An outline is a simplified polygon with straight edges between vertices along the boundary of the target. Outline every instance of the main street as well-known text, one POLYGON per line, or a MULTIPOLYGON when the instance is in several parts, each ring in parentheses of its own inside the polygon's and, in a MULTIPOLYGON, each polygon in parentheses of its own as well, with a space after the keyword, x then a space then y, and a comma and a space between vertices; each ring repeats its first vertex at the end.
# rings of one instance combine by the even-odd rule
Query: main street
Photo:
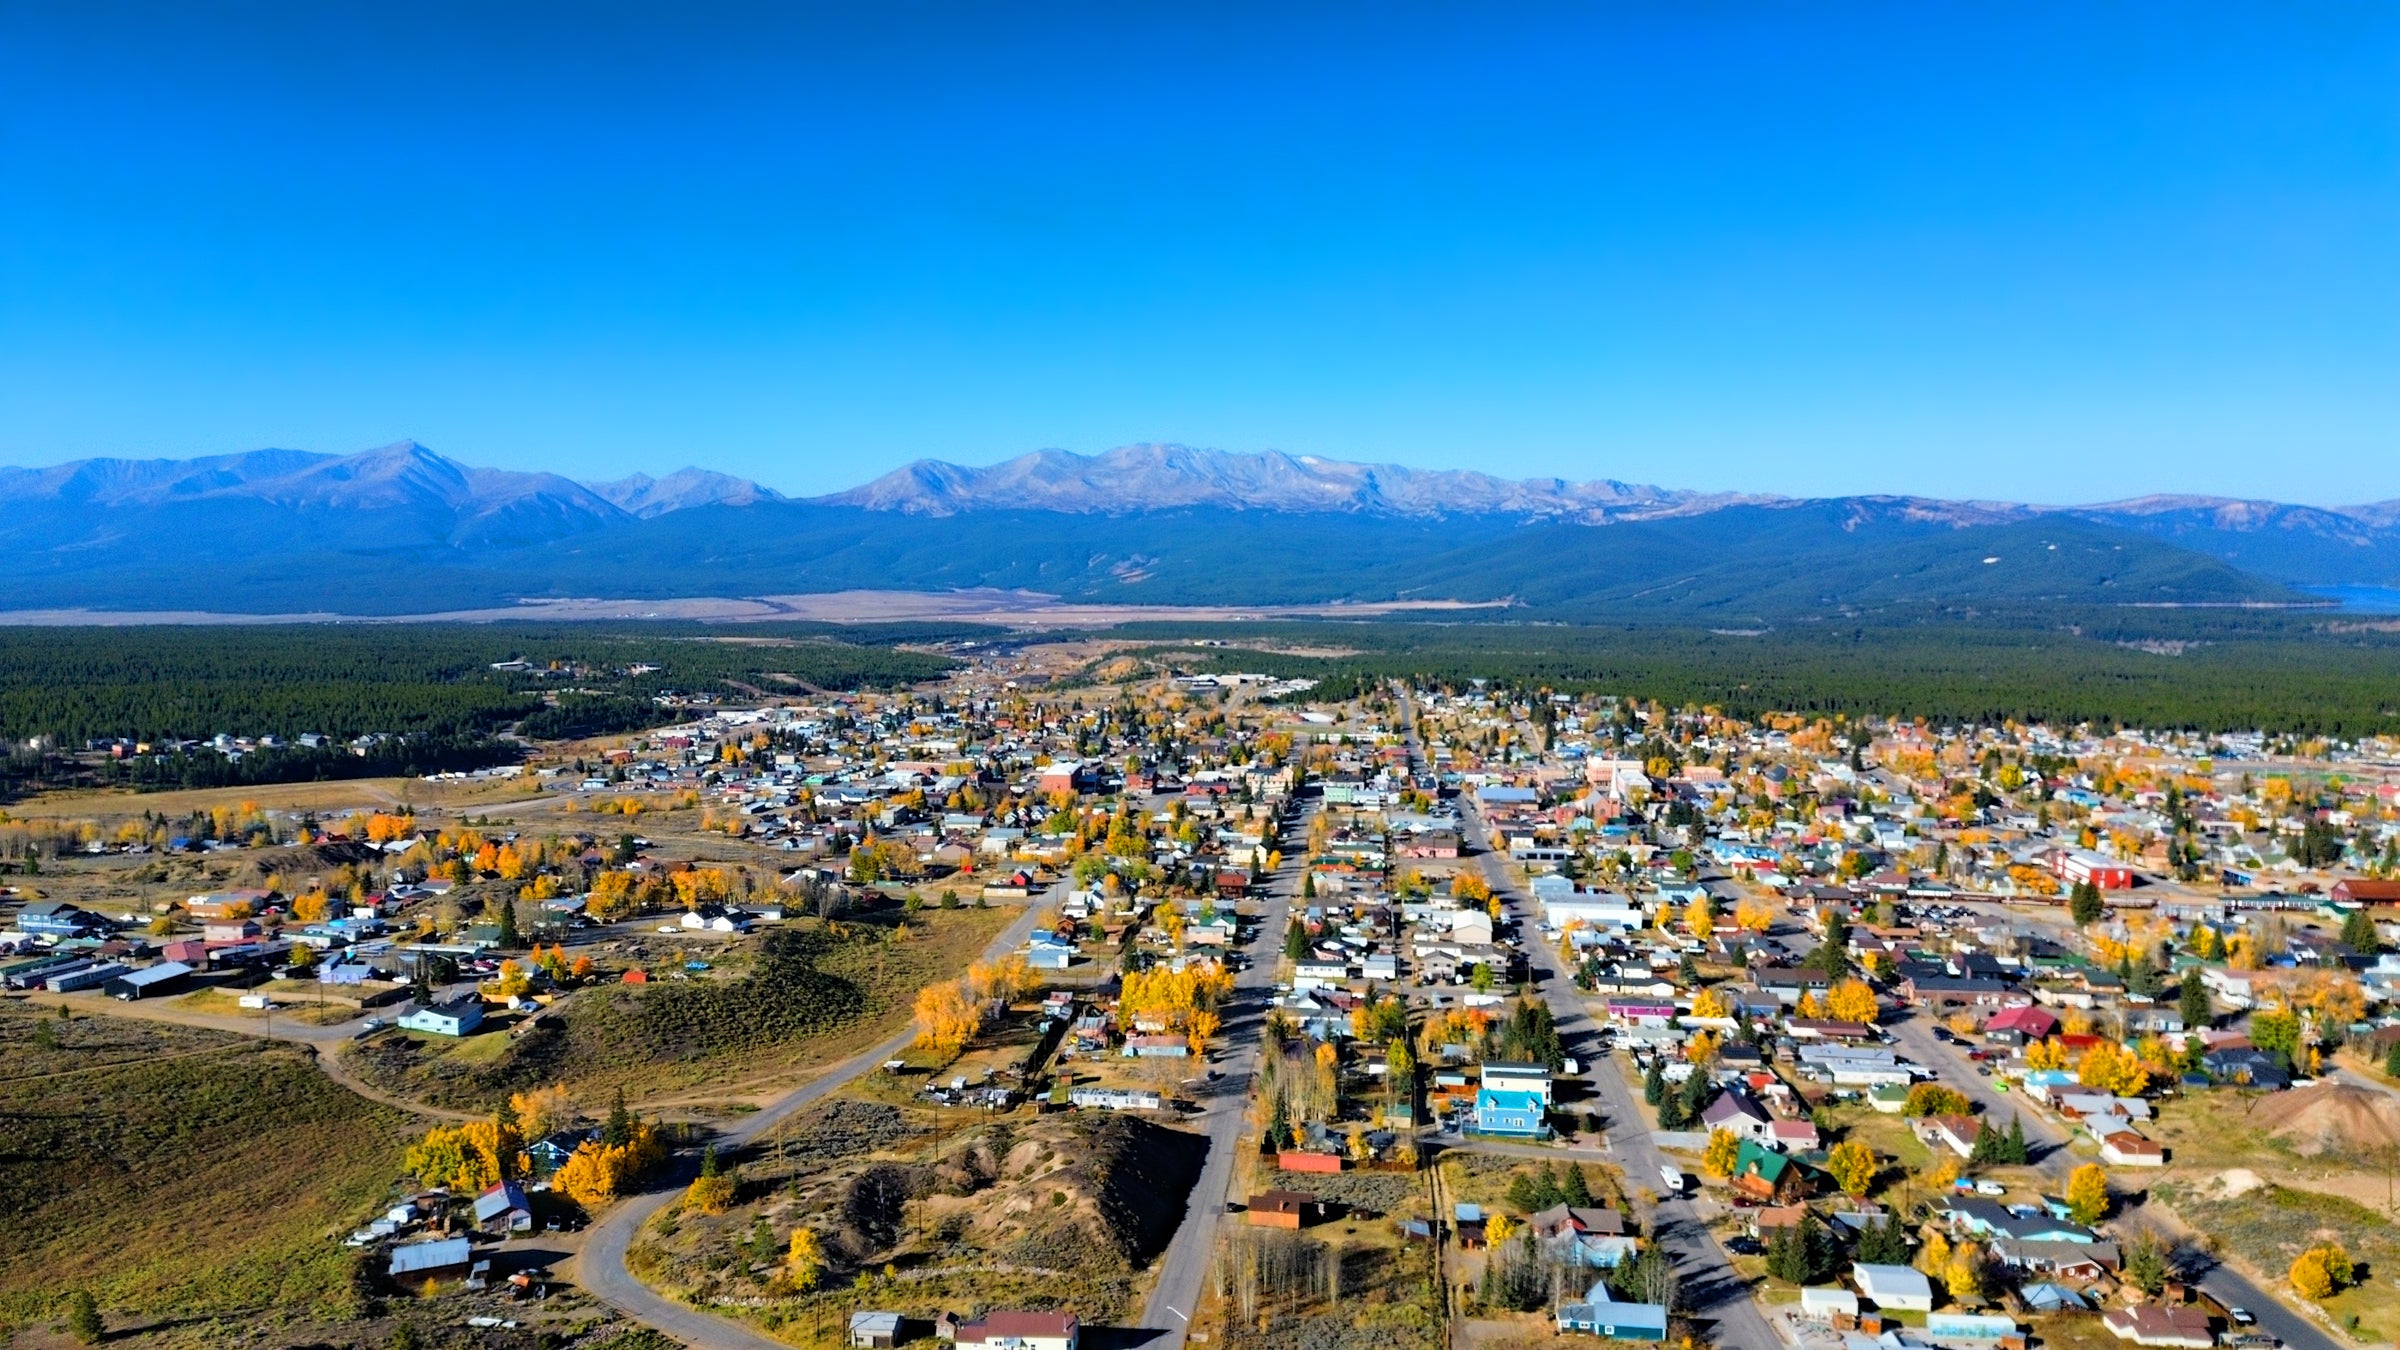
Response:
MULTIPOLYGON (((1173 1350, 1183 1344, 1194 1308, 1203 1293, 1217 1235, 1229 1202, 1236 1153, 1245 1121, 1285 928, 1306 867, 1305 848, 1289 850, 1266 886, 1265 908, 1252 944, 1250 966, 1236 973, 1234 991, 1221 1011, 1219 1077, 1207 1083, 1204 1110, 1196 1123, 1209 1141, 1203 1172, 1192 1190, 1185 1216, 1161 1259, 1140 1325, 1158 1335, 1144 1344, 1154 1350, 1173 1350)), ((1295 823, 1286 822, 1282 842, 1289 842, 1295 823)))
MULTIPOLYGON (((1654 1140, 1641 1106, 1615 1065, 1595 1062, 1599 1031, 1572 980, 1558 971, 1529 897, 1507 872, 1504 858, 1491 850, 1488 830, 1470 798, 1458 798, 1463 843, 1510 915, 1516 918, 1531 982, 1550 1010, 1565 1048, 1590 1066, 1587 1076, 1604 1103, 1609 1139, 1625 1169, 1629 1187, 1658 1185, 1668 1161, 1654 1140)), ((1770 1350, 1783 1344, 1751 1297, 1749 1288, 1698 1214, 1691 1196, 1660 1196, 1648 1215, 1651 1239, 1675 1258, 1683 1310, 1714 1323, 1714 1344, 1721 1350, 1770 1350)), ((1413 770, 1423 758, 1411 704, 1401 697, 1401 722, 1413 770)))
MULTIPOLYGON (((2063 1127, 1994 1088, 1992 1080, 1978 1074, 1957 1044, 1935 1038, 1931 1016, 1920 1013, 1893 1022, 1890 1029, 1907 1055, 1940 1074, 1940 1082, 1962 1090, 1987 1118, 1998 1121, 2012 1115, 2019 1117, 2036 1154, 2032 1167, 2062 1196, 2073 1168, 2081 1161, 2068 1150, 2069 1134, 2063 1127)), ((2296 1350, 2336 1350, 2338 1343, 2321 1325, 2288 1306, 2247 1276, 2207 1254, 2194 1252, 2187 1257, 2187 1266, 2202 1267, 2197 1283, 2223 1306, 2247 1308, 2257 1319, 2261 1328, 2296 1350)), ((2120 1216, 2120 1226, 2151 1233, 2168 1244, 2178 1243, 2184 1235, 2162 1215, 2136 1205, 2120 1216)))

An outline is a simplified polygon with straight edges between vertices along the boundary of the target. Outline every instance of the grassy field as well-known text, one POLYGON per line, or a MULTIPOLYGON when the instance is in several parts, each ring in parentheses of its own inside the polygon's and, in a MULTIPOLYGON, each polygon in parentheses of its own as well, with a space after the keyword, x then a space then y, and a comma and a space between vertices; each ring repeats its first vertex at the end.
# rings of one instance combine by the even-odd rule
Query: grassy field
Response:
POLYGON ((961 971, 1014 914, 1006 909, 925 911, 911 918, 909 937, 894 940, 891 921, 844 923, 825 931, 813 920, 796 921, 787 931, 806 948, 806 961, 771 961, 769 938, 704 948, 707 972, 682 972, 683 945, 662 942, 647 965, 661 977, 645 988, 604 986, 577 992, 543 1019, 555 1029, 513 1039, 498 1030, 456 1041, 433 1037, 389 1036, 345 1047, 345 1059, 363 1078, 397 1095, 450 1108, 479 1111, 494 1108, 513 1092, 559 1083, 589 1109, 602 1109, 618 1089, 646 1108, 733 1109, 770 1095, 806 1073, 855 1053, 909 1021, 917 989, 961 971))
POLYGON ((386 1194, 410 1129, 403 1115, 368 1102, 328 1081, 300 1051, 200 1030, 88 1018, 64 1021, 0 1004, 0 1324, 37 1320, 75 1288, 90 1288, 118 1326, 174 1321, 205 1342, 204 1319, 339 1316, 354 1308, 351 1257, 337 1240, 386 1194))
POLYGON ((2358 1265, 2358 1282, 2323 1304, 2339 1324, 2355 1317, 2357 1329, 2372 1341, 2389 1342, 2400 1338, 2400 1297, 2393 1280, 2400 1274, 2400 1231, 2385 1213, 2345 1197, 2265 1183, 2249 1188, 2169 1183, 2153 1188, 2194 1229, 2205 1234, 2217 1255, 2246 1265, 2282 1289, 2290 1262, 2309 1248, 2327 1241, 2338 1242, 2358 1265))

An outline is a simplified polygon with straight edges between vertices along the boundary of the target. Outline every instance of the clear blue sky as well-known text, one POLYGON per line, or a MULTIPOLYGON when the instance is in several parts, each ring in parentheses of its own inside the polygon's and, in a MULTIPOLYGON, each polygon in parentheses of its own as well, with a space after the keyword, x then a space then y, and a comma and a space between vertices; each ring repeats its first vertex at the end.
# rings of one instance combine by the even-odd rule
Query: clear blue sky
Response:
POLYGON ((2336 502, 2400 496, 2400 8, 2362 4, 1622 5, 1387 7, 784 5, 126 5, 0 5, 0 462, 208 453, 270 445, 348 451, 411 436, 465 461, 601 476, 703 463, 797 492, 830 491, 921 455, 981 464, 1045 445, 1092 451, 1138 439, 1712 488, 2085 500, 2172 489, 2336 502))

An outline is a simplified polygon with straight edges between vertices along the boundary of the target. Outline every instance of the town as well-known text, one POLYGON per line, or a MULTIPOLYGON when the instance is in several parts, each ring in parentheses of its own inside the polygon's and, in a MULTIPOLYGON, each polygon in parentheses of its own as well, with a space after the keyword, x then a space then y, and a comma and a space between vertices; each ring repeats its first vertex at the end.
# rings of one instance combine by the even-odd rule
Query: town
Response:
MULTIPOLYGON (((2400 1336, 2391 1159, 2400 1155, 2400 743, 2080 726, 1956 726, 1668 707, 1620 692, 1492 683, 1368 685, 1343 698, 1177 647, 1076 640, 970 644, 950 676, 901 688, 689 703, 682 724, 533 746, 524 763, 403 780, 34 800, 0 823, 7 1072, 161 1083, 222 1057, 266 1091, 359 1114, 289 1240, 295 1268, 331 1272, 320 1295, 274 1299, 273 1330, 209 1321, 216 1343, 279 1344, 344 1323, 405 1345, 441 1328, 564 1346, 653 1333, 694 1346, 1505 1346, 1618 1340, 1764 1350, 2375 1344, 2400 1336)), ((142 1296, 83 1275, 69 1320, 117 1325, 142 1296)), ((65 1285, 0 1286, 0 1317, 29 1322, 65 1285)), ((5 1250, 20 1269, 48 1256, 34 1208, 5 1250)), ((239 1300, 183 1290, 204 1321, 239 1300)))

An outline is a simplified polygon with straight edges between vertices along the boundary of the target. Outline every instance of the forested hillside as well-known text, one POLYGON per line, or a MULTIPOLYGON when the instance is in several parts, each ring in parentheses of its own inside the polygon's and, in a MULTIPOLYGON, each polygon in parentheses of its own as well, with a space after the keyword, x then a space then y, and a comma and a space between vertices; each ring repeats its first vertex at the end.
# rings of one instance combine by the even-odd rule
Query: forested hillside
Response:
POLYGON ((16 743, 45 736, 57 747, 76 748, 95 738, 167 739, 314 733, 345 739, 369 733, 446 738, 486 736, 528 717, 543 718, 554 699, 571 711, 604 704, 611 714, 597 719, 553 718, 526 728, 532 734, 619 730, 673 716, 657 709, 652 697, 669 691, 740 696, 744 687, 844 689, 927 679, 949 667, 945 659, 865 641, 837 641, 802 626, 744 628, 735 642, 680 624, 627 630, 595 625, 288 625, 284 626, 0 629, 0 737, 16 743))
POLYGON ((1251 670, 1325 681, 1320 692, 1336 694, 1395 676, 1462 685, 1477 679, 1513 686, 1630 694, 1674 705, 1716 705, 1742 717, 1783 710, 1925 718, 1937 722, 2037 721, 2326 734, 2400 733, 2400 636, 2370 629, 2281 616, 2165 612, 2089 613, 2077 624, 1931 622, 1921 625, 1825 625, 1749 631, 1643 626, 1341 624, 1192 628, 1128 627, 1125 635, 1209 633, 1355 654, 1312 658, 1238 649, 1161 649, 1161 656, 1194 669, 1251 670))

